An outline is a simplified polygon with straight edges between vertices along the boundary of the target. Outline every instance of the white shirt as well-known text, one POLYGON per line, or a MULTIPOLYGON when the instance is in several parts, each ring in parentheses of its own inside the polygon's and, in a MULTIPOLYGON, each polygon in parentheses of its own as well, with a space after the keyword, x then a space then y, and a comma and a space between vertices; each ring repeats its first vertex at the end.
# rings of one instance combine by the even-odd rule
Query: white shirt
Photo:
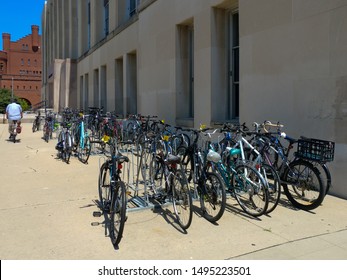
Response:
POLYGON ((6 112, 8 115, 8 119, 11 120, 19 120, 21 119, 21 115, 22 109, 20 105, 14 102, 10 104, 6 107, 6 112))

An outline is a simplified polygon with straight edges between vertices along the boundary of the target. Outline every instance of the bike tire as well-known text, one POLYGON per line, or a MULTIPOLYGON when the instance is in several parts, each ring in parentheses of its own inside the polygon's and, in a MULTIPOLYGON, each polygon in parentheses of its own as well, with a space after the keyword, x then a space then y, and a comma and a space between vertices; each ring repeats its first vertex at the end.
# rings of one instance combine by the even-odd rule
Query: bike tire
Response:
POLYGON ((326 163, 321 163, 317 162, 312 164, 315 166, 313 167, 317 168, 320 174, 320 176, 322 180, 322 182, 326 190, 326 194, 328 194, 329 191, 332 186, 332 179, 330 171, 326 163))
POLYGON ((120 181, 115 181, 117 182, 111 183, 111 188, 113 188, 112 195, 110 214, 110 222, 109 226, 110 236, 112 242, 115 249, 118 249, 118 246, 122 238, 126 219, 126 188, 124 182, 120 181))
MULTIPOLYGON (((192 168, 190 160, 190 156, 188 150, 188 148, 184 146, 181 146, 177 149, 176 154, 176 155, 180 157, 181 161, 181 164, 183 169, 186 174, 186 175, 190 175, 192 168)), ((191 178, 187 180, 189 181, 191 178)))
POLYGON ((283 176, 283 189, 288 199, 292 204, 296 208, 309 211, 314 209, 320 206, 326 194, 326 190, 321 178, 319 171, 310 162, 303 160, 299 159, 290 163, 288 167, 285 170, 283 176))
POLYGON ((89 136, 85 136, 82 141, 84 142, 82 143, 79 142, 77 148, 78 158, 82 163, 87 164, 88 162, 89 157, 91 152, 91 142, 89 136))
POLYGON ((175 173, 173 178, 171 182, 172 183, 173 201, 173 206, 177 221, 181 228, 184 230, 188 229, 190 227, 192 220, 192 216, 193 212, 192 207, 192 197, 188 186, 186 177, 183 171, 179 169, 175 173))
POLYGON ((69 163, 73 147, 72 138, 70 133, 68 132, 66 132, 65 135, 64 147, 65 153, 65 161, 68 165, 69 163))
POLYGON ((44 142, 45 140, 48 144, 49 140, 49 130, 48 125, 46 122, 43 128, 43 136, 44 142))
POLYGON ((210 222, 214 223, 218 221, 223 215, 225 210, 226 204, 226 193, 224 184, 222 179, 219 174, 212 172, 207 172, 204 184, 205 192, 200 193, 200 203, 203 217, 210 222))
POLYGON ((149 169, 149 184, 155 196, 159 196, 159 195, 163 194, 164 190, 163 186, 165 185, 164 180, 163 167, 158 157, 152 155, 151 158, 149 169))
POLYGON ((99 207, 102 211, 103 212, 109 212, 110 208, 111 196, 111 187, 110 189, 111 183, 111 176, 110 163, 107 161, 102 164, 100 168, 98 181, 98 185, 99 203, 98 202, 99 207))
POLYGON ((38 130, 37 127, 36 121, 34 121, 32 127, 32 131, 33 133, 37 131, 38 130))
POLYGON ((236 199, 241 208, 248 214, 254 217, 258 217, 266 213, 268 207, 269 199, 269 195, 266 183, 262 176, 256 169, 248 165, 244 164, 240 164, 235 167, 235 172, 232 174, 231 181, 233 188, 233 192, 236 199))
POLYGON ((140 172, 144 183, 148 183, 150 180, 150 175, 149 173, 151 160, 152 156, 148 149, 143 149, 141 153, 140 162, 140 172))
POLYGON ((281 181, 278 173, 275 169, 275 168, 270 165, 263 163, 261 165, 261 174, 265 180, 267 184, 269 195, 269 202, 266 214, 268 214, 275 210, 280 200, 281 192, 281 181))

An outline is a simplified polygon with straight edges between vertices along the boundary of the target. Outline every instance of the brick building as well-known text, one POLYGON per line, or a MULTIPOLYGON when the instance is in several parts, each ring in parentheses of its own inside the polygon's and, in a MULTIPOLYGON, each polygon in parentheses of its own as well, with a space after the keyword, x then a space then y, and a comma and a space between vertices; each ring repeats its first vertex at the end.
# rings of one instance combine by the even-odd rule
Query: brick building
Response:
POLYGON ((35 105, 41 101, 41 76, 42 72, 41 63, 41 37, 38 33, 39 31, 39 27, 35 25, 31 25, 31 34, 30 34, 16 41, 11 41, 11 35, 7 33, 2 33, 3 45, 3 49, 0 53, 0 88, 5 88, 11 90, 13 85, 14 95, 27 101, 31 105, 35 105))

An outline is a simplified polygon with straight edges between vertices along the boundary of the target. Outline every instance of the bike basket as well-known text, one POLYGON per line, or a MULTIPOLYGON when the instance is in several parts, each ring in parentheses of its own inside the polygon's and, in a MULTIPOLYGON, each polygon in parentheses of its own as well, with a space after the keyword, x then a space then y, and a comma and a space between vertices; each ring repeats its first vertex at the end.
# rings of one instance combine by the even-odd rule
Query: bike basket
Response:
POLYGON ((319 161, 326 162, 333 161, 334 159, 334 152, 335 144, 334 142, 315 139, 299 139, 298 142, 297 150, 296 155, 297 157, 313 161, 319 161))

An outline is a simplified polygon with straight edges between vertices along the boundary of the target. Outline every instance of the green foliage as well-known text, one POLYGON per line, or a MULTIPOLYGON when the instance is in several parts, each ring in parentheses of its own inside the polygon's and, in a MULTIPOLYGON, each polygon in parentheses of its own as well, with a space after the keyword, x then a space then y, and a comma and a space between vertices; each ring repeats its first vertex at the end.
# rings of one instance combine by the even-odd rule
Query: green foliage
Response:
POLYGON ((29 110, 30 108, 30 106, 26 100, 19 98, 18 99, 18 103, 21 105, 23 112, 29 110))
MULTIPOLYGON (((7 106, 10 102, 11 98, 11 91, 8 89, 0 89, 0 113, 5 113, 5 112, 7 106)), ((17 98, 18 103, 20 104, 24 112, 25 111, 29 109, 30 109, 30 105, 28 104, 26 100, 18 98, 15 96, 13 97, 17 98)))
POLYGON ((5 113, 6 107, 10 102, 11 96, 11 91, 10 91, 7 89, 0 89, 0 111, 1 113, 5 113))

